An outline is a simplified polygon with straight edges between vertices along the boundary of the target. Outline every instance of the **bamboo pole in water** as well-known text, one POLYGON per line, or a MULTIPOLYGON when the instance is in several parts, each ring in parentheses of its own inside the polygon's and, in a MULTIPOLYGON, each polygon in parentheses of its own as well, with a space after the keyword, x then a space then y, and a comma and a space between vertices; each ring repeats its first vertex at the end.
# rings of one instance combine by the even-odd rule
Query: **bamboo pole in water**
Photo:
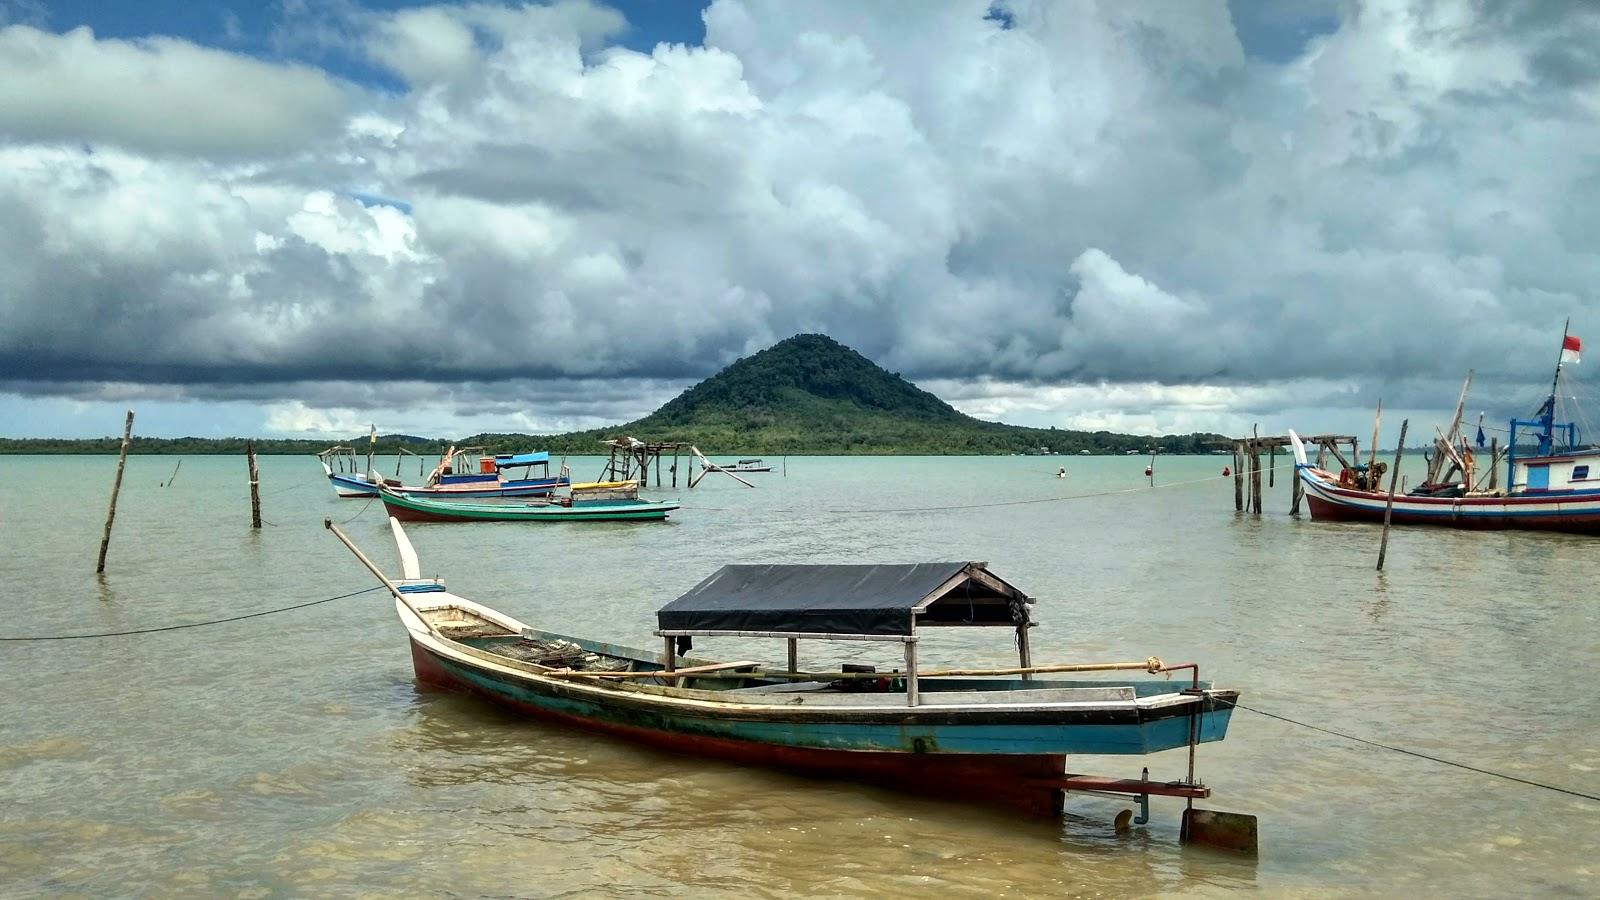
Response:
POLYGON ((1252 513, 1259 515, 1262 511, 1261 465, 1258 427, 1253 425, 1253 439, 1251 443, 1251 497, 1252 513))
POLYGON ((1391 482, 1385 509, 1384 523, 1377 566, 1378 571, 1382 571, 1385 561, 1388 537, 1392 516, 1392 509, 1405 438, 1409 420, 1402 421, 1402 426, 1396 449, 1394 467, 1391 473, 1391 482))
MULTIPOLYGON (((261 516, 259 490, 259 471, 256 456, 253 449, 253 441, 247 440, 246 448, 251 502, 251 528, 260 530, 261 524, 261 516)), ((371 471, 370 464, 367 471, 371 471)))
POLYGON ((1243 442, 1236 441, 1233 450, 1234 499, 1236 511, 1243 511, 1244 507, 1243 491, 1244 487, 1244 459, 1243 442))
POLYGON ((131 437, 131 430, 134 419, 134 411, 128 410, 126 414, 124 432, 120 447, 119 456, 102 539, 99 550, 96 570, 96 574, 103 574, 112 530, 118 497, 124 473, 125 463, 131 437))

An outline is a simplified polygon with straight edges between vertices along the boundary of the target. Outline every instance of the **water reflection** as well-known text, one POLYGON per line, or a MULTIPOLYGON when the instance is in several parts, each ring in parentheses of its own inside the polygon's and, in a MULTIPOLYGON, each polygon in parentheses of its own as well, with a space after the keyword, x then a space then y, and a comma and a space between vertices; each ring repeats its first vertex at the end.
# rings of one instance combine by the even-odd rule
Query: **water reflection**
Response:
POLYGON ((1195 882, 1236 889, 1254 883, 1255 865, 1247 859, 1182 848, 1177 843, 1178 804, 1158 802, 1153 825, 1118 834, 1111 822, 1126 801, 1074 794, 1063 819, 1021 816, 1008 811, 920 797, 901 791, 669 754, 611 737, 519 718, 477 697, 419 688, 410 699, 407 721, 389 736, 394 761, 410 783, 425 791, 474 800, 457 811, 472 817, 474 828, 525 841, 511 852, 532 857, 560 854, 562 845, 582 845, 584 855, 627 860, 638 887, 657 877, 682 889, 726 890, 729 879, 765 885, 777 895, 895 895, 908 890, 1004 892, 1019 884, 1057 883, 1073 891, 1112 890, 1119 894, 1160 892, 1195 882))

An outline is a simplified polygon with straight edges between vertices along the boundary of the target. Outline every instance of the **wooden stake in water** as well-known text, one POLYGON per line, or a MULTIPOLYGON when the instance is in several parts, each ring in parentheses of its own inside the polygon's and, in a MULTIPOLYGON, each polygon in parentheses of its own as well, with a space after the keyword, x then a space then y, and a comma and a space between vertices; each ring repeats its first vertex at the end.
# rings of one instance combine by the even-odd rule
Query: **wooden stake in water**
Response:
POLYGON ((1402 426, 1397 444, 1394 463, 1385 511, 1384 524, 1380 546, 1380 551, 1377 563, 1377 570, 1382 571, 1385 561, 1388 537, 1392 516, 1392 509, 1400 467, 1404 443, 1409 420, 1402 421, 1402 426))
POLYGON ((248 440, 246 445, 252 513, 251 528, 260 530, 261 524, 259 489, 259 471, 256 456, 253 449, 253 441, 248 440))
POLYGON ((127 410, 125 424, 108 512, 98 556, 96 574, 104 574, 105 562, 112 530, 120 486, 123 479, 126 457, 131 437, 131 430, 134 419, 134 411, 127 410))

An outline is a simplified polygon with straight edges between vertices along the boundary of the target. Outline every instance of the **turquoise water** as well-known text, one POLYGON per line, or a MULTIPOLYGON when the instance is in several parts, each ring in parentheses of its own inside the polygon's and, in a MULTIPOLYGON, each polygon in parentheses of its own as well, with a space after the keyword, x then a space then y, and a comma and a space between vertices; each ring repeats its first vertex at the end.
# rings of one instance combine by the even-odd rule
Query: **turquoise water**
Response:
MULTIPOLYGON (((1064 821, 1038 821, 881 790, 669 756, 600 737, 516 721, 470 698, 417 690, 402 633, 383 594, 369 593, 289 613, 202 629, 98 640, 0 644, 7 713, 0 746, 0 886, 7 895, 347 894, 839 896, 1214 893, 1244 887, 1329 894, 1595 892, 1600 870, 1600 804, 1439 766, 1239 712, 1226 742, 1202 748, 1199 771, 1216 793, 1206 806, 1260 816, 1262 855, 1250 862, 1177 845, 1178 801, 1155 800, 1152 824, 1118 836, 1109 823, 1125 802, 1073 795, 1064 821)), ((1232 511, 1232 482, 1214 479, 1227 457, 1161 458, 1153 491, 1139 457, 793 458, 750 490, 716 475, 697 488, 647 492, 685 504, 667 524, 416 524, 409 529, 426 573, 444 576, 453 590, 544 628, 653 648, 652 611, 726 562, 979 560, 1038 598, 1035 661, 1188 660, 1251 706, 1527 778, 1600 794, 1600 700, 1589 687, 1600 652, 1595 541, 1575 536, 1396 529, 1385 574, 1374 573, 1378 529, 1289 518, 1287 477, 1280 478, 1259 518, 1232 511)), ((263 514, 270 526, 251 531, 244 459, 189 456, 168 488, 175 457, 130 458, 104 580, 92 574, 115 458, 0 457, 0 568, 9 612, 0 636, 113 631, 224 617, 362 590, 372 579, 320 524, 331 515, 382 565, 394 559, 379 505, 335 498, 311 457, 263 457, 263 514)), ((1010 638, 980 630, 933 635, 921 648, 922 664, 1014 662, 1010 638)), ((1125 777, 1182 775, 1184 755, 1074 760, 1074 770, 1125 777)), ((803 643, 809 662, 895 661, 893 650, 803 643)), ((782 660, 782 645, 702 641, 697 654, 782 660)), ((596 459, 573 461, 577 479, 598 475, 596 459)))

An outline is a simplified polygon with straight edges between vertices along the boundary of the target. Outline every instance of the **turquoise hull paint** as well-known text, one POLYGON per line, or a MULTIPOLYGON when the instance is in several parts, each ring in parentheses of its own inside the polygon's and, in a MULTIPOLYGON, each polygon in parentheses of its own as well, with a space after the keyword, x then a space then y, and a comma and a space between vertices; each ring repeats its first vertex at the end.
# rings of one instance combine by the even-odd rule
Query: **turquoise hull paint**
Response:
POLYGON ((678 505, 661 501, 625 500, 574 502, 572 506, 473 502, 458 500, 439 500, 408 495, 384 494, 383 500, 391 515, 406 521, 641 521, 664 520, 678 505))
MULTIPOLYGON (((503 680, 443 658, 434 657, 452 678, 503 701, 602 723, 706 737, 812 749, 917 753, 1027 755, 1075 754, 1118 755, 1143 754, 1188 746, 1189 716, 1179 716, 1140 723, 1132 719, 1125 724, 981 724, 977 725, 754 721, 726 716, 710 716, 620 707, 576 698, 552 695, 515 680, 503 680)), ((1200 741, 1223 740, 1232 710, 1217 710, 1200 714, 1200 741)))

